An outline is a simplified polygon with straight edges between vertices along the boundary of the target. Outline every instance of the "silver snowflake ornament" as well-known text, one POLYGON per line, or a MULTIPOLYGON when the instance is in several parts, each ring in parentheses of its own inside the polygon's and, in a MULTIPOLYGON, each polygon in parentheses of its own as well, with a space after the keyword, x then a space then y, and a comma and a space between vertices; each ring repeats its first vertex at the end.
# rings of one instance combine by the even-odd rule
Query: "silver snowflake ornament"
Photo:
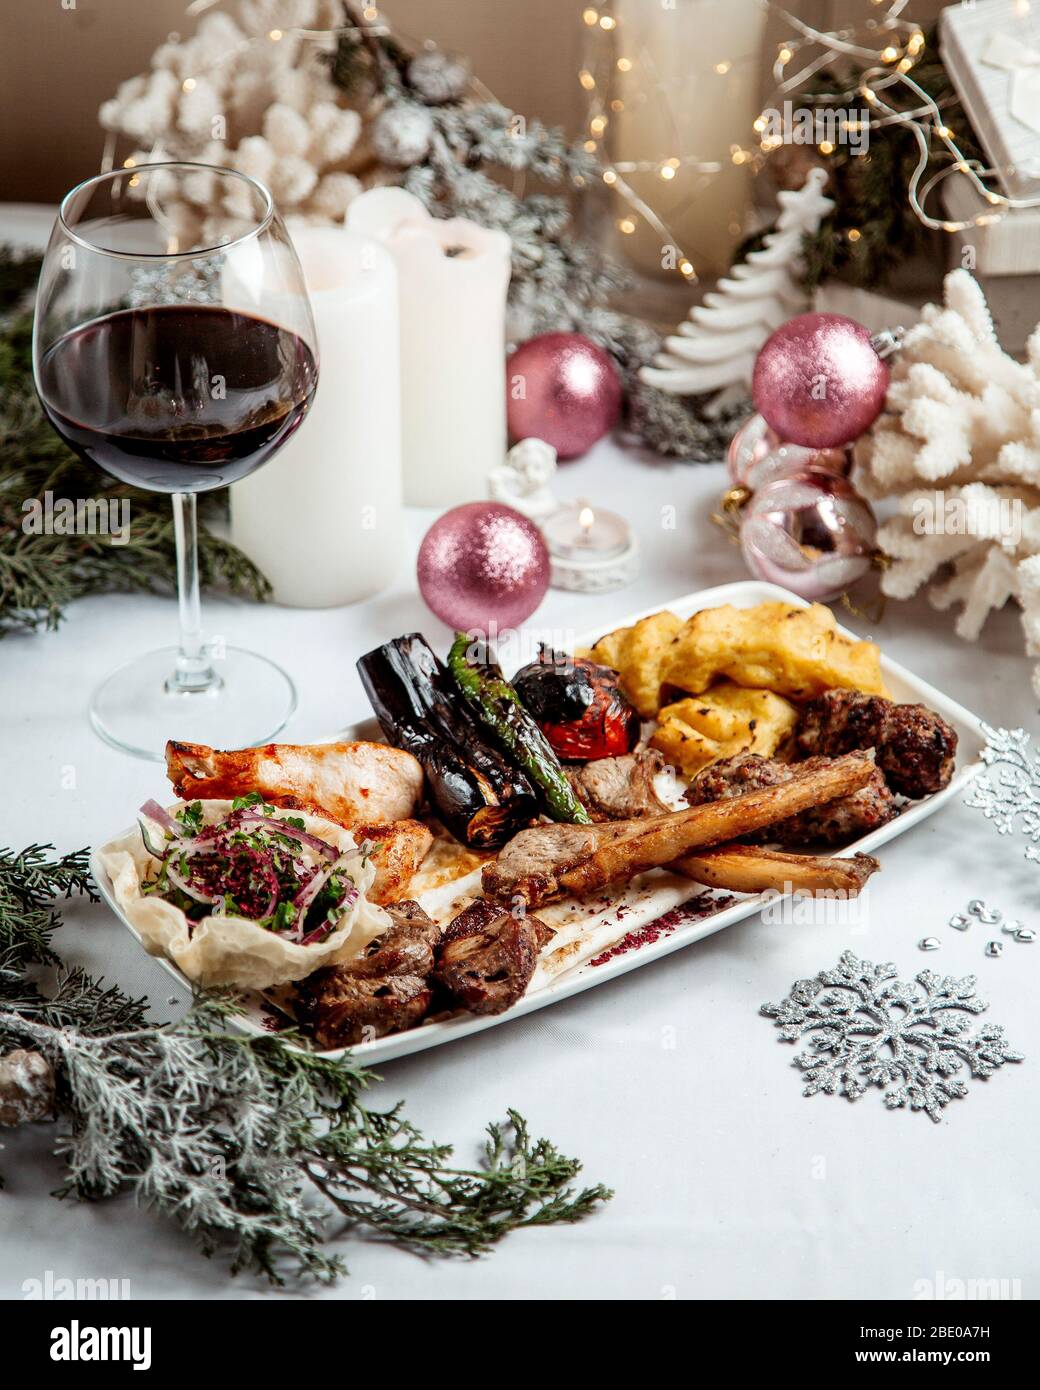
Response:
POLYGON ((1012 834, 1017 828, 1028 840, 1024 855, 1033 862, 1040 862, 1040 755, 1029 748, 1030 736, 1022 729, 1009 730, 982 725, 987 741, 980 758, 988 767, 1000 769, 992 774, 978 777, 964 800, 966 805, 982 810, 985 817, 993 822, 1000 835, 1012 834))
POLYGON ((815 978, 796 981, 783 1003, 762 1005, 761 1013, 774 1019, 784 1041, 796 1042, 807 1037, 810 1050, 795 1057, 794 1063, 805 1075, 804 1095, 841 1094, 855 1101, 872 1085, 885 1088, 885 1106, 925 1110, 936 1123, 949 1101, 967 1095, 967 1085, 956 1075, 965 1065, 972 1076, 986 1078, 1007 1061, 1021 1061, 1023 1055, 1011 1049, 1000 1026, 986 1023, 969 1036, 971 1017, 989 1006, 975 994, 976 976, 959 979, 924 970, 910 984, 899 981, 894 963, 874 964, 845 951, 835 969, 821 971, 815 978))

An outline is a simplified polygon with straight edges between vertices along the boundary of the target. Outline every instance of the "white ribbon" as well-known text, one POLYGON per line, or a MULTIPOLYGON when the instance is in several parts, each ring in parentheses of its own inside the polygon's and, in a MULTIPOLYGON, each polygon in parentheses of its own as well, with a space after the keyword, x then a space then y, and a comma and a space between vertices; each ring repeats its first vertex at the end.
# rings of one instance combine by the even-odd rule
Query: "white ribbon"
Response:
POLYGON ((983 63, 1010 72, 1009 114, 1036 135, 1040 136, 1040 52, 1004 33, 992 33, 980 58, 983 63))

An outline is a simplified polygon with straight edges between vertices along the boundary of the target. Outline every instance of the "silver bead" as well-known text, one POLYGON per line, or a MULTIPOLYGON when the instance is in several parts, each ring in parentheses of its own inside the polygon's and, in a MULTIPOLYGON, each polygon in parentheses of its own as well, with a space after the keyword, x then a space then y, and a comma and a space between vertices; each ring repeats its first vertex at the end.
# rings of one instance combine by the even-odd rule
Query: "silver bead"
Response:
POLYGON ((1016 920, 1005 920, 1001 925, 1001 931, 1006 934, 1013 935, 1024 928, 1024 924, 1020 921, 1016 920))
POLYGON ((956 913, 949 920, 949 925, 961 931, 967 930, 971 923, 971 918, 961 913, 956 913))
POLYGON ((1027 944, 1036 941, 1036 930, 1029 928, 1021 928, 1015 932, 1014 939, 1018 942, 1027 944))
POLYGON ((989 925, 994 925, 998 923, 1002 920, 1002 912, 998 909, 990 909, 983 906, 982 910, 977 914, 980 922, 989 925))
POLYGON ((919 948, 923 951, 933 951, 939 949, 941 944, 938 938, 934 937, 926 937, 920 940, 918 944, 919 948))
POLYGON ((977 917, 981 917, 982 912, 986 910, 986 905, 983 900, 975 899, 968 904, 968 912, 977 917))
POLYGON ((986 955, 992 957, 1001 957, 1004 947, 1002 942, 995 940, 987 943, 985 950, 986 955))

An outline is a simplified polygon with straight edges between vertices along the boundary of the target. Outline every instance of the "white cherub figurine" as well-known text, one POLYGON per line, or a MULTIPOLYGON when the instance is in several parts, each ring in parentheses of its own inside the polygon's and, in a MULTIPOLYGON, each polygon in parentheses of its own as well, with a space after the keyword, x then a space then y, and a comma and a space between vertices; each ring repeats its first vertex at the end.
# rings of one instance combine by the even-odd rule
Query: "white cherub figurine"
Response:
POLYGON ((489 476, 489 488, 492 499, 510 505, 534 521, 541 521, 558 510, 561 505, 549 485, 557 469, 557 452, 553 446, 540 439, 531 437, 520 441, 509 450, 504 461, 492 469, 489 476))

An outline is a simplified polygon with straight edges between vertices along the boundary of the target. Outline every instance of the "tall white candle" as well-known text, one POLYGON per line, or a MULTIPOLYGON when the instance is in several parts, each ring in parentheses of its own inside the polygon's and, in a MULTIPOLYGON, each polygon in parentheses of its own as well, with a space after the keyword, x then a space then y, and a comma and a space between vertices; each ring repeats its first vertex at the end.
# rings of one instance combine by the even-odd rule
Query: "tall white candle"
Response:
POLYGON ((400 301, 404 495, 410 505, 445 507, 485 497, 490 469, 501 462, 506 448, 505 313, 512 247, 507 235, 462 219, 433 219, 416 197, 398 188, 379 188, 362 193, 349 207, 347 226, 382 242, 393 256, 398 272, 400 301))
MULTIPOLYGON (((617 0, 615 6, 617 55, 615 84, 621 109, 610 113, 606 136, 611 157, 620 162, 649 162, 649 171, 624 175, 633 188, 661 216, 701 276, 725 271, 743 234, 751 199, 751 167, 743 152, 757 139, 751 125, 757 113, 762 72, 761 50, 768 10, 761 0, 679 0, 667 5, 648 0, 617 0), (667 161, 683 158, 720 165, 718 173, 703 173, 681 163, 677 169, 667 161)), ((638 217, 618 216, 633 232, 622 237, 621 249, 644 271, 675 274, 660 235, 638 217)))
POLYGON ((294 229, 293 238, 311 298, 318 339, 319 381, 313 405, 295 435, 269 463, 231 488, 231 537, 272 581, 275 600, 296 607, 326 607, 354 602, 381 590, 393 579, 404 550, 401 468, 398 304, 395 269, 390 255, 380 246, 340 227, 294 229))

